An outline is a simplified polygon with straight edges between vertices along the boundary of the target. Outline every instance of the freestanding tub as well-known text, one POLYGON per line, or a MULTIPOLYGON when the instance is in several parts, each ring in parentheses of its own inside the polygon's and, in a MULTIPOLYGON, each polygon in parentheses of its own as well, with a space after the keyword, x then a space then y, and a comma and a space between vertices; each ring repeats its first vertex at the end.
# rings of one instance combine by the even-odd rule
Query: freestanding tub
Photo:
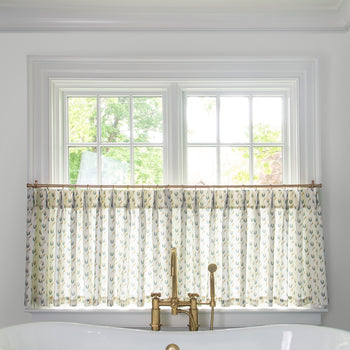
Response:
POLYGON ((177 344, 180 350, 216 350, 220 349, 245 350, 255 350, 259 349, 274 350, 324 350, 328 349, 341 350, 350 350, 350 332, 323 327, 300 325, 279 325, 195 332, 162 331, 158 332, 80 324, 47 322, 45 323, 30 323, 8 327, 0 330, 0 350, 114 350, 121 349, 142 350, 146 349, 155 350, 165 350, 168 345, 172 343, 177 344))

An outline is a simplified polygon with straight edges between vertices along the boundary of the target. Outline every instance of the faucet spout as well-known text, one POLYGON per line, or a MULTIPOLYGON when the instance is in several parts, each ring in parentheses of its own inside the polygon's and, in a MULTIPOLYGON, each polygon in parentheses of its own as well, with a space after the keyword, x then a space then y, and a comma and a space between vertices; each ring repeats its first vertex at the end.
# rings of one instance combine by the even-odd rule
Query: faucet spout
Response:
POLYGON ((172 248, 171 251, 171 268, 172 286, 172 299, 178 298, 177 283, 177 255, 176 248, 172 248))
POLYGON ((150 325, 153 331, 159 331, 161 327, 160 320, 160 307, 165 306, 171 307, 171 315, 177 315, 183 313, 189 316, 189 322, 188 326, 190 331, 197 331, 199 326, 198 321, 198 305, 210 305, 212 308, 211 329, 212 329, 213 319, 213 313, 215 304, 214 278, 213 274, 216 270, 216 265, 214 264, 209 265, 209 271, 211 274, 210 278, 211 298, 210 303, 201 303, 198 301, 199 295, 196 293, 188 293, 189 300, 179 300, 178 296, 177 275, 177 249, 172 247, 171 252, 171 264, 170 268, 171 276, 171 287, 172 289, 170 298, 160 299, 161 293, 151 293, 152 302, 151 323, 150 325), (182 307, 188 307, 188 310, 183 310, 182 307))

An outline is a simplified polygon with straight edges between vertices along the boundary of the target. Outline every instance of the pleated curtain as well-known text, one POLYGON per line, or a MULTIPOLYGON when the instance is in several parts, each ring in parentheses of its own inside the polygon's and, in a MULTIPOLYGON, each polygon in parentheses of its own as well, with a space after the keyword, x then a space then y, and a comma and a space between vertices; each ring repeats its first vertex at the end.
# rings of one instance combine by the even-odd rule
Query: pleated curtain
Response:
POLYGON ((215 277, 217 301, 218 306, 287 307, 325 307, 327 303, 327 289, 321 212, 317 189, 311 188, 249 189, 183 189, 179 188, 129 189, 82 189, 28 188, 27 204, 25 307, 30 308, 79 307, 148 306, 152 292, 160 292, 163 298, 169 297, 171 292, 170 261, 171 247, 177 247, 178 263, 178 294, 181 299, 186 299, 189 292, 199 294, 202 301, 209 299, 209 279, 208 264, 215 263, 218 267, 215 277))

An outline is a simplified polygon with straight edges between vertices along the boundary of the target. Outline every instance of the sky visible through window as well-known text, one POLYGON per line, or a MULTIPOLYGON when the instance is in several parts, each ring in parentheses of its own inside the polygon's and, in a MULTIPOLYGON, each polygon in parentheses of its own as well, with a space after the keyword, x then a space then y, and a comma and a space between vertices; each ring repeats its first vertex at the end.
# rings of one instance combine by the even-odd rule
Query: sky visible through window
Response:
POLYGON ((282 183, 283 113, 283 98, 278 96, 255 96, 251 97, 241 96, 189 96, 186 101, 187 149, 187 169, 188 183, 195 184, 203 183, 208 184, 248 184, 252 182, 256 184, 269 183, 282 183))

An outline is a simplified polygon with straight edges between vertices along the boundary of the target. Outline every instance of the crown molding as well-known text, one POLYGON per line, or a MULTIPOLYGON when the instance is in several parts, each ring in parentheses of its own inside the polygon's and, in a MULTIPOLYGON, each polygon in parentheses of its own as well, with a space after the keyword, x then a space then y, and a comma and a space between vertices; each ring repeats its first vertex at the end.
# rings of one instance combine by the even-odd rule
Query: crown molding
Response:
POLYGON ((139 11, 130 11, 102 8, 30 8, 0 7, 0 32, 36 32, 59 31, 316 31, 339 32, 348 31, 350 26, 350 1, 341 1, 336 9, 308 11, 251 11, 229 12, 188 11, 180 10, 171 12, 157 9, 149 9, 145 12, 139 11))
POLYGON ((341 12, 344 19, 346 29, 349 30, 350 28, 350 1, 346 0, 343 0, 343 1, 340 6, 338 11, 341 12))

